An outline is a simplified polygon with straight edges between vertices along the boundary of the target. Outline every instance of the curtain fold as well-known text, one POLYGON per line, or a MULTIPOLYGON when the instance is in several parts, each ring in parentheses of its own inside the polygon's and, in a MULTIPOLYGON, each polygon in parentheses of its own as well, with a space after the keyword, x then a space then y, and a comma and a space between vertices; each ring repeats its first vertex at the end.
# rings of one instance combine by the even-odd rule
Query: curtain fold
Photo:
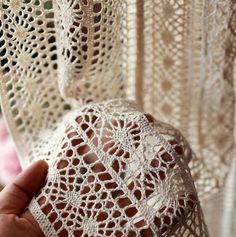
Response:
POLYGON ((104 1, 78 0, 40 1, 36 0, 2 0, 0 11, 0 94, 3 111, 16 144, 24 169, 33 160, 43 156, 49 158, 50 140, 56 137, 62 122, 67 120, 73 110, 80 108, 85 104, 111 99, 124 98, 136 101, 139 110, 151 114, 157 119, 171 124, 181 131, 192 149, 191 171, 203 208, 210 234, 215 237, 232 236, 236 235, 234 222, 236 218, 235 177, 235 97, 236 13, 236 4, 234 0, 180 0, 176 1, 158 0, 108 0, 104 1))

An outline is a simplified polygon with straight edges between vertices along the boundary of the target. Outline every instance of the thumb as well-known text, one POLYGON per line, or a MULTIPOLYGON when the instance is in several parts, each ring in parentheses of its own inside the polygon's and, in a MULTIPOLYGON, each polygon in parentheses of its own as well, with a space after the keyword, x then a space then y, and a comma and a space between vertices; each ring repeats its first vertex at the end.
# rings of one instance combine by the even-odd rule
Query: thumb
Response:
POLYGON ((0 214, 13 214, 20 215, 28 205, 32 198, 40 189, 45 179, 47 173, 48 167, 47 163, 44 161, 37 161, 20 174, 16 178, 11 184, 7 185, 4 189, 0 194, 0 214))

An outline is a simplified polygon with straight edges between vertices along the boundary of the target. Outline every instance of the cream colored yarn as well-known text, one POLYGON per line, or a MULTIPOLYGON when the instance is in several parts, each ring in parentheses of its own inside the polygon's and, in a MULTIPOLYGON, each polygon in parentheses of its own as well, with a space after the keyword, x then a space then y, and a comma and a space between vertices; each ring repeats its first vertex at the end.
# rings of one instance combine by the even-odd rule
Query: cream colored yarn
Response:
POLYGON ((41 157, 50 161, 50 168, 47 182, 40 193, 31 203, 29 209, 38 222, 46 237, 55 236, 140 236, 144 237, 159 236, 208 236, 194 186, 187 165, 191 156, 186 143, 180 134, 170 126, 156 121, 151 115, 138 112, 129 101, 121 100, 114 100, 101 103, 91 104, 69 114, 53 137, 47 149, 48 153, 46 157, 41 157))
MULTIPOLYGON (((27 166, 33 159, 46 158, 53 142, 60 138, 63 121, 88 103, 118 98, 128 98, 136 101, 140 110, 149 113, 159 120, 169 123, 180 129, 189 142, 194 153, 189 164, 199 196, 202 201, 208 227, 212 236, 234 236, 235 202, 235 162, 232 158, 234 153, 234 113, 235 103, 234 80, 235 34, 235 4, 233 0, 220 0, 216 1, 206 0, 128 0, 58 0, 52 1, 24 0, 3 0, 1 7, 0 34, 1 88, 1 100, 5 116, 21 156, 23 168, 27 166)), ((200 229, 193 229, 185 236, 200 236, 200 229)), ((187 188, 185 192, 193 192, 187 188)))

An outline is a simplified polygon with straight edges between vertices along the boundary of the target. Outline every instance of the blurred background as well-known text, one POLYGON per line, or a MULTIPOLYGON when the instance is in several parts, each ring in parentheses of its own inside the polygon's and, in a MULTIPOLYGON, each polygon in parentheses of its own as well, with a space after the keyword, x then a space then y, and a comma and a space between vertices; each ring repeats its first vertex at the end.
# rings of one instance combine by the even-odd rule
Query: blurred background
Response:
POLYGON ((15 176, 21 172, 21 166, 20 168, 19 160, 17 155, 15 146, 12 139, 7 130, 7 128, 5 122, 2 117, 1 111, 1 107, 0 109, 0 190, 6 185, 13 180, 15 176))

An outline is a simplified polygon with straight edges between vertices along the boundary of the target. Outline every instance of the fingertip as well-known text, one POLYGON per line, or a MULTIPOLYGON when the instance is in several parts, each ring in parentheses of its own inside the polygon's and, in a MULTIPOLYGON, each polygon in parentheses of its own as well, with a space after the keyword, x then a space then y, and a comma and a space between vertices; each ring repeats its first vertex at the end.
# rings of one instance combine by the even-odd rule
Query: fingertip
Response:
POLYGON ((34 195, 36 195, 42 187, 44 183, 47 174, 48 166, 47 162, 42 160, 38 160, 31 165, 14 179, 14 181, 6 187, 3 191, 0 196, 1 208, 5 213, 9 213, 18 214, 22 212, 28 204, 34 195))
POLYGON ((49 167, 47 162, 44 160, 39 160, 34 163, 39 167, 44 170, 48 170, 49 167))
POLYGON ((35 170, 36 170, 40 171, 41 175, 43 171, 43 174, 46 174, 48 170, 49 167, 47 162, 43 160, 38 160, 34 162, 26 169, 35 170))

